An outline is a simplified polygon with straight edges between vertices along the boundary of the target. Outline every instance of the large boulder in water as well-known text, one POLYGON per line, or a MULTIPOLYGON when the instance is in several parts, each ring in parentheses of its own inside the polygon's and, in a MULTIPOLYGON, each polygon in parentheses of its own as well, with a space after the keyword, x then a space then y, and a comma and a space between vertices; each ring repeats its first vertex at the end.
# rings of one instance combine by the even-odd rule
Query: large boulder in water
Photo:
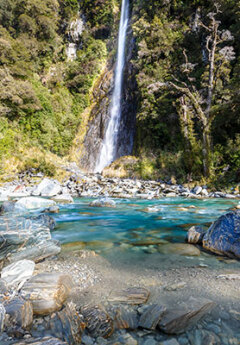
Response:
POLYGON ((217 219, 210 227, 205 235, 203 239, 203 247, 206 249, 218 254, 226 255, 230 257, 236 257, 240 258, 240 211, 234 211, 226 214, 217 219))
POLYGON ((52 200, 42 198, 34 197, 26 197, 18 200, 15 205, 15 208, 31 209, 44 208, 54 206, 56 205, 56 202, 52 200))
POLYGON ((37 196, 41 195, 42 196, 50 197, 58 195, 62 190, 62 188, 60 184, 57 180, 53 180, 46 178, 44 178, 40 183, 34 190, 32 193, 32 195, 37 196))

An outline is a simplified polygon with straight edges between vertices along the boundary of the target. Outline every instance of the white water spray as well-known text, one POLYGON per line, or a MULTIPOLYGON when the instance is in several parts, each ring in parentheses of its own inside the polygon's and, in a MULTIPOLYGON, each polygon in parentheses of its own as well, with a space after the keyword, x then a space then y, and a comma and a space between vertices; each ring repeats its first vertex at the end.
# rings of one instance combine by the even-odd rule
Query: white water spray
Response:
POLYGON ((117 145, 117 141, 118 135, 121 116, 121 98, 122 94, 123 74, 124 67, 125 61, 125 46, 128 23, 129 15, 129 0, 122 0, 121 16, 119 29, 117 58, 115 74, 114 89, 112 98, 112 102, 110 114, 110 118, 104 139, 102 145, 98 161, 95 168, 95 172, 100 172, 116 158, 117 145))

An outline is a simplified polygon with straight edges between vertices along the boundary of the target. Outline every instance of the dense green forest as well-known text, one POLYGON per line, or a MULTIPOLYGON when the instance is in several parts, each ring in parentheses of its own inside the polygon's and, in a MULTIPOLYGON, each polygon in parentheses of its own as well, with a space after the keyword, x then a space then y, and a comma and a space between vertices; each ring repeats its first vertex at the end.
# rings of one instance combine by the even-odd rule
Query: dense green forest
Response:
MULTIPOLYGON (((134 71, 137 86, 135 92, 137 103, 134 154, 139 157, 136 170, 140 176, 147 178, 165 178, 173 176, 180 181, 200 180, 204 178, 218 184, 228 184, 240 182, 240 118, 239 114, 240 36, 240 1, 226 0, 211 1, 197 0, 137 0, 131 2, 131 23, 135 45, 131 61, 134 71)), ((67 157, 78 128, 83 118, 85 109, 90 106, 92 99, 92 90, 97 79, 108 62, 114 60, 119 14, 119 1, 109 0, 0 0, 0 7, 0 157, 2 170, 6 169, 4 162, 9 160, 13 156, 22 163, 19 170, 32 165, 40 169, 47 165, 45 152, 50 152, 60 157, 67 157), (69 42, 70 23, 79 16, 83 22, 83 30, 77 42, 78 47, 76 60, 72 61, 67 60, 66 48, 69 42), (37 157, 29 157, 28 151, 34 147, 37 151, 37 157)))

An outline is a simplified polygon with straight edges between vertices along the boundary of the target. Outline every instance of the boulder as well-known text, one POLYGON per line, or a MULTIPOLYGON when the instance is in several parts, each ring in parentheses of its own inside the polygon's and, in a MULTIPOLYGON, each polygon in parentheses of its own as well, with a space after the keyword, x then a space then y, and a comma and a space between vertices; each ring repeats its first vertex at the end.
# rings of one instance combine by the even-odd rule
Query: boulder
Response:
POLYGON ((196 186, 192 191, 194 194, 199 195, 202 191, 202 187, 200 186, 196 186))
POLYGON ((61 249, 59 244, 51 239, 50 229, 46 226, 42 224, 42 222, 38 220, 28 219, 21 217, 12 216, 6 217, 0 217, 0 261, 7 261, 11 263, 21 260, 26 259, 32 260, 36 262, 50 256, 58 254, 61 249))
POLYGON ((69 296, 71 291, 73 287, 73 283, 71 278, 69 275, 61 273, 53 273, 45 273, 39 274, 33 277, 27 282, 24 285, 21 291, 21 296, 27 300, 31 301, 33 306, 33 311, 34 315, 47 315, 59 310, 62 308, 63 304, 69 296))
POLYGON ((168 243, 170 244, 160 245, 158 248, 159 252, 165 254, 171 254, 187 256, 199 256, 200 254, 200 250, 194 246, 190 244, 178 243, 168 243))
POLYGON ((33 310, 32 305, 30 301, 27 301, 20 297, 15 297, 9 301, 5 302, 4 305, 6 312, 6 319, 5 324, 6 330, 9 335, 14 335, 16 331, 17 333, 21 332, 19 328, 23 330, 29 330, 32 324, 33 320, 33 310))
POLYGON ((45 209, 43 212, 48 213, 59 213, 59 207, 55 205, 56 206, 52 206, 50 207, 45 209))
POLYGON ((96 207, 116 207, 116 204, 114 200, 110 199, 99 199, 92 201, 89 205, 89 206, 96 207))
POLYGON ((188 243, 195 244, 202 244, 202 242, 203 238, 206 233, 206 229, 205 231, 202 226, 193 226, 188 230, 187 239, 188 243))
POLYGON ((55 229, 56 227, 56 222, 53 217, 49 216, 50 215, 41 214, 40 215, 32 217, 31 218, 31 219, 39 221, 44 225, 48 227, 51 231, 55 229))
POLYGON ((41 195, 42 196, 50 197, 55 196, 60 193, 62 189, 60 184, 57 180, 53 180, 46 178, 44 178, 37 186, 37 187, 33 190, 32 195, 37 196, 41 195))
POLYGON ((20 199, 16 202, 15 207, 18 208, 23 209, 21 208, 27 209, 31 209, 44 208, 56 205, 56 202, 52 200, 42 198, 34 197, 25 197, 20 199))
POLYGON ((125 308, 119 306, 115 312, 114 323, 115 328, 120 329, 125 329, 134 330, 138 328, 138 316, 137 311, 133 310, 129 310, 125 308))
POLYGON ((14 212, 15 206, 15 202, 11 201, 4 201, 2 205, 0 207, 0 215, 5 214, 3 213, 14 212))
POLYGON ((74 203, 74 201, 71 195, 69 194, 61 194, 59 195, 52 198, 52 200, 56 201, 54 202, 65 204, 74 203))
POLYGON ((24 282, 30 278, 33 274, 35 266, 35 262, 28 260, 21 260, 17 262, 7 266, 3 268, 1 275, 1 279, 2 277, 10 287, 11 286, 17 285, 24 282))
POLYGON ((140 318, 139 325, 140 327, 145 328, 151 330, 155 330, 166 309, 166 307, 157 304, 153 304, 153 305, 148 306, 144 311, 140 318))
POLYGON ((203 247, 208 250, 215 253, 232 257, 236 257, 240 258, 240 212, 239 210, 233 211, 226 214, 217 219, 210 227, 205 235, 203 239, 203 247))
POLYGON ((213 302, 205 299, 195 299, 190 297, 188 301, 166 311, 158 324, 160 330, 168 334, 179 334, 184 332, 193 326, 207 313, 216 305, 213 302))

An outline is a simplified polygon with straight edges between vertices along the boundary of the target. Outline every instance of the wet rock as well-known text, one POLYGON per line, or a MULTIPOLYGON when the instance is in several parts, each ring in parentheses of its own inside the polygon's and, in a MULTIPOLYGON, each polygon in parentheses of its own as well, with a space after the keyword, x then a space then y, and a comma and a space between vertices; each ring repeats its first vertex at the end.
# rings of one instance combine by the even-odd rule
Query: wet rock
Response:
POLYGON ((166 309, 166 307, 156 304, 152 304, 154 305, 151 305, 147 308, 145 310, 141 316, 140 318, 139 325, 140 327, 148 329, 155 330, 158 324, 166 309))
POLYGON ((181 289, 185 287, 186 287, 187 283, 186 285, 186 282, 177 282, 179 283, 175 283, 171 285, 166 286, 164 289, 167 291, 175 291, 179 289, 181 289))
POLYGON ((69 194, 61 194, 59 195, 54 197, 51 199, 58 203, 66 204, 73 203, 74 201, 71 195, 69 194))
POLYGON ((33 277, 27 282, 24 285, 21 291, 21 295, 27 300, 31 301, 33 306, 33 313, 36 315, 47 315, 62 308, 63 304, 69 296, 73 286, 72 280, 70 276, 65 274, 51 272, 53 273, 45 273, 39 274, 33 277))
POLYGON ((146 339, 143 344, 144 345, 156 345, 159 343, 152 337, 147 339, 146 339))
POLYGON ((31 338, 15 343, 15 345, 68 345, 67 343, 62 341, 59 339, 52 337, 45 337, 43 338, 31 338))
POLYGON ((159 345, 179 345, 178 341, 175 339, 169 339, 171 340, 167 340, 159 343, 159 345))
POLYGON ((158 325, 160 330, 168 334, 177 334, 185 332, 186 330, 190 328, 195 324, 207 313, 214 307, 214 303, 211 301, 203 299, 195 299, 191 298, 185 303, 180 305, 175 308, 169 309, 166 312, 163 316, 158 325))
POLYGON ((26 198, 22 198, 16 202, 15 207, 16 208, 31 209, 44 208, 52 206, 53 206, 57 203, 55 201, 47 199, 36 197, 24 197, 26 198))
POLYGON ((30 260, 21 260, 17 262, 7 266, 3 269, 1 274, 1 278, 3 278, 9 286, 12 286, 17 285, 24 282, 30 278, 33 274, 35 266, 34 262, 30 260))
POLYGON ((136 311, 130 310, 124 309, 126 308, 119 307, 116 311, 114 322, 115 328, 122 329, 127 329, 134 330, 138 328, 138 316, 136 311))
POLYGON ((43 225, 41 221, 12 216, 8 217, 0 218, 0 260, 6 260, 10 263, 25 259, 29 259, 36 262, 50 256, 58 254, 61 249, 58 242, 52 240, 49 228, 43 225))
POLYGON ((159 252, 165 254, 173 254, 187 256, 199 256, 200 254, 200 250, 194 246, 190 244, 176 243, 170 243, 168 244, 159 246, 159 252))
POLYGON ((40 214, 40 215, 33 217, 31 217, 31 219, 36 220, 40 222, 44 225, 48 227, 51 231, 55 229, 56 227, 56 222, 51 216, 43 214, 40 214))
POLYGON ((203 247, 206 249, 218 254, 226 255, 230 257, 236 257, 240 258, 240 244, 239 240, 240 236, 240 211, 234 211, 222 216, 216 221, 212 224, 205 235, 203 239, 203 247))
POLYGON ((107 313, 99 306, 86 306, 81 308, 81 314, 83 315, 87 330, 88 330, 90 335, 96 338, 96 337, 100 337, 107 338, 111 336, 114 330, 113 325, 113 321, 107 313))
POLYGON ((188 230, 187 239, 188 243, 195 244, 202 244, 202 242, 203 238, 206 233, 206 230, 202 229, 204 228, 200 226, 193 226, 188 230))
POLYGON ((48 178, 44 178, 32 193, 32 195, 36 196, 40 196, 50 197, 55 196, 60 193, 62 189, 60 184, 58 181, 49 179, 48 178))
POLYGON ((2 205, 0 207, 0 215, 5 214, 3 213, 14 212, 15 208, 15 202, 11 201, 4 201, 2 205))
POLYGON ((109 296, 108 300, 112 302, 123 303, 135 305, 146 303, 149 297, 150 293, 147 289, 139 287, 133 287, 122 290, 114 292, 109 296))
POLYGON ((4 305, 0 303, 0 333, 3 331, 5 319, 6 311, 4 305))
POLYGON ((108 199, 98 199, 100 200, 95 200, 90 203, 89 206, 94 207, 116 207, 116 204, 114 200, 108 199))
MULTIPOLYGON (((16 297, 6 302, 5 301, 4 305, 6 312, 6 320, 5 324, 7 332, 10 335, 14 335, 16 331, 17 333, 21 332, 20 329, 25 330, 29 330, 33 320, 33 310, 32 305, 30 301, 27 301, 20 297, 16 297)), ((22 331, 22 334, 24 334, 24 331, 22 331)))
POLYGON ((94 343, 94 339, 86 335, 85 334, 82 338, 82 344, 87 345, 93 345, 94 343))
POLYGON ((127 345, 138 345, 138 343, 137 339, 135 339, 132 335, 128 334, 124 335, 124 344, 127 345))
POLYGON ((68 342, 66 343, 70 345, 81 344, 81 338, 85 325, 83 321, 83 317, 78 313, 74 304, 69 302, 64 309, 51 315, 50 319, 46 323, 45 321, 44 327, 46 334, 50 334, 55 336, 62 340, 68 342))

